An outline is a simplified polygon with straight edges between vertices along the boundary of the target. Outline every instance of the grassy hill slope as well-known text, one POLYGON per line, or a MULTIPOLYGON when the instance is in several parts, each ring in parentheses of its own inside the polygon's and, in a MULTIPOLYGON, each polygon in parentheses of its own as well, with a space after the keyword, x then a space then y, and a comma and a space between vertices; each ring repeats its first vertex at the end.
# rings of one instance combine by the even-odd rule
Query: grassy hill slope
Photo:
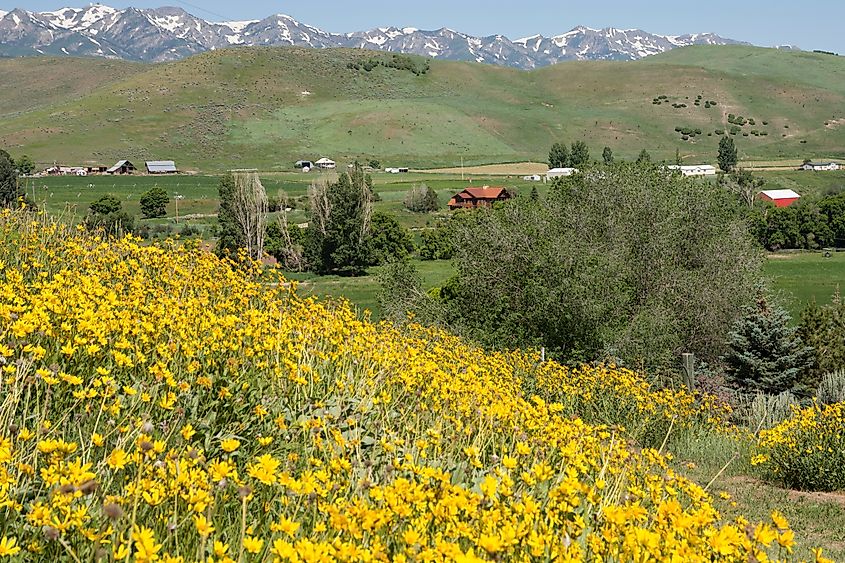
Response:
POLYGON ((529 72, 478 64, 432 61, 430 71, 423 75, 381 66, 368 72, 348 65, 384 55, 359 50, 314 50, 294 48, 252 48, 209 52, 180 62, 149 66, 78 59, 0 59, 0 73, 17 76, 18 93, 0 93, 0 143, 14 154, 28 152, 40 162, 111 162, 119 158, 175 158, 182 167, 214 171, 241 165, 284 170, 295 159, 328 156, 340 161, 376 157, 385 165, 432 166, 526 160, 544 160, 551 142, 584 139, 597 156, 606 144, 619 156, 632 157, 645 147, 657 158, 674 159, 676 147, 688 161, 714 161, 718 129, 726 129, 729 112, 756 120, 737 135, 741 157, 759 159, 845 157, 845 60, 833 56, 745 47, 691 47, 635 62, 569 62, 529 72), (31 97, 19 94, 33 88, 56 68, 72 91, 65 97, 53 92, 31 97), (700 128, 701 134, 684 141, 675 127, 700 128), (665 95, 658 106, 652 100, 665 95))

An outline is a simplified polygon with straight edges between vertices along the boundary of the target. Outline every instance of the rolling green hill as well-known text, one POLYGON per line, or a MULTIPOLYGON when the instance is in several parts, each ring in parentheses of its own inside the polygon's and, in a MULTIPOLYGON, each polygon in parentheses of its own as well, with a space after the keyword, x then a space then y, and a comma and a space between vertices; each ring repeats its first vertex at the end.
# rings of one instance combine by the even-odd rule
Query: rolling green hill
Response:
POLYGON ((0 73, 13 88, 0 88, 0 144, 14 155, 28 153, 41 163, 112 163, 118 159, 175 159, 182 168, 210 171, 246 166, 268 170, 289 168, 294 159, 328 156, 340 162, 377 157, 383 165, 427 167, 512 161, 545 160, 551 142, 584 139, 597 157, 606 144, 620 157, 633 157, 644 147, 657 159, 674 159, 676 147, 688 162, 714 162, 719 129, 728 129, 729 113, 747 120, 735 137, 742 159, 841 158, 845 156, 845 59, 830 55, 730 46, 682 48, 636 62, 569 62, 529 72, 479 64, 433 61, 425 75, 379 66, 369 71, 349 66, 386 55, 366 51, 287 48, 244 48, 211 52, 178 62, 156 65, 81 59, 0 59, 0 73), (684 141, 676 128, 700 129, 701 133, 684 141))

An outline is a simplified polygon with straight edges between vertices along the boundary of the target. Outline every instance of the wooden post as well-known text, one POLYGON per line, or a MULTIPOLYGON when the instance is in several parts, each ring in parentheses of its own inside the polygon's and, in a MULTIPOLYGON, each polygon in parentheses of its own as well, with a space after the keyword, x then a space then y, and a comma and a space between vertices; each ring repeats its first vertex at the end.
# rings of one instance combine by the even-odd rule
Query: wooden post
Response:
POLYGON ((685 377, 685 383, 690 391, 695 391, 695 356, 691 353, 682 353, 682 361, 685 377))

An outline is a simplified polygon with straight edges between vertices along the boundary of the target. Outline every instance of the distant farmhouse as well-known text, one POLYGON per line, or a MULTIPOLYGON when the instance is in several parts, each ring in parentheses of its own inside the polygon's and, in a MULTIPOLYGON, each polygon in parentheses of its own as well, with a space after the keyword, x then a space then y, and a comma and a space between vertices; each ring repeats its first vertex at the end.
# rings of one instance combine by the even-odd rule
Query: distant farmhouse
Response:
POLYGON ((105 166, 90 165, 76 166, 63 166, 55 165, 44 170, 44 174, 51 175, 66 175, 87 176, 91 174, 103 173, 107 170, 105 166))
POLYGON ((165 161, 148 161, 144 163, 148 174, 174 174, 178 172, 174 161, 167 160, 165 161))
POLYGON ((318 168, 323 169, 335 169, 337 164, 333 160, 323 157, 314 163, 318 168))
POLYGON ((294 165, 295 169, 300 169, 304 172, 310 171, 314 166, 313 162, 309 160, 298 160, 294 165))
POLYGON ((565 168, 553 168, 549 170, 546 174, 546 180, 551 179, 559 177, 570 176, 578 172, 580 170, 574 168, 563 167, 565 168))
POLYGON ((105 171, 109 174, 130 174, 136 171, 136 167, 128 160, 120 160, 113 166, 105 171))
POLYGON ((807 162, 802 165, 800 169, 804 170, 817 171, 834 171, 840 169, 840 165, 834 162, 807 162))
POLYGON ((670 170, 675 170, 680 171, 682 175, 687 177, 694 176, 716 176, 716 168, 711 165, 670 165, 665 167, 670 170))
POLYGON ((788 207, 802 196, 790 189, 781 189, 779 190, 766 190, 759 193, 758 196, 761 200, 773 202, 776 207, 788 207))
POLYGON ((493 203, 510 199, 512 195, 505 187, 498 187, 484 186, 482 187, 469 187, 456 194, 449 200, 448 205, 450 210, 465 208, 490 207, 493 203))

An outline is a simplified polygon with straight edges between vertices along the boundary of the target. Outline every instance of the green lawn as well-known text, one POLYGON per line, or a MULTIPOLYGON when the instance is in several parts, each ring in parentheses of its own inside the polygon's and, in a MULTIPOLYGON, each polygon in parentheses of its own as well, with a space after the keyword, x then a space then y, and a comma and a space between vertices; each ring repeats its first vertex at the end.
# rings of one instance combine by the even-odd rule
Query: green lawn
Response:
POLYGON ((822 252, 785 252, 772 255, 767 259, 765 270, 771 282, 771 287, 780 294, 794 319, 798 319, 806 304, 813 300, 820 304, 829 303, 833 294, 845 281, 845 252, 833 252, 830 258, 825 258, 822 252))
MULTIPOLYGON (((346 298, 362 311, 370 311, 372 319, 378 320, 380 315, 377 295, 379 290, 377 278, 380 267, 370 267, 367 275, 358 277, 320 276, 309 273, 286 273, 287 278, 300 281, 300 294, 312 294, 323 297, 328 296, 346 298)), ((450 262, 446 260, 432 261, 412 260, 423 280, 424 289, 428 289, 442 285, 455 272, 450 262)))

